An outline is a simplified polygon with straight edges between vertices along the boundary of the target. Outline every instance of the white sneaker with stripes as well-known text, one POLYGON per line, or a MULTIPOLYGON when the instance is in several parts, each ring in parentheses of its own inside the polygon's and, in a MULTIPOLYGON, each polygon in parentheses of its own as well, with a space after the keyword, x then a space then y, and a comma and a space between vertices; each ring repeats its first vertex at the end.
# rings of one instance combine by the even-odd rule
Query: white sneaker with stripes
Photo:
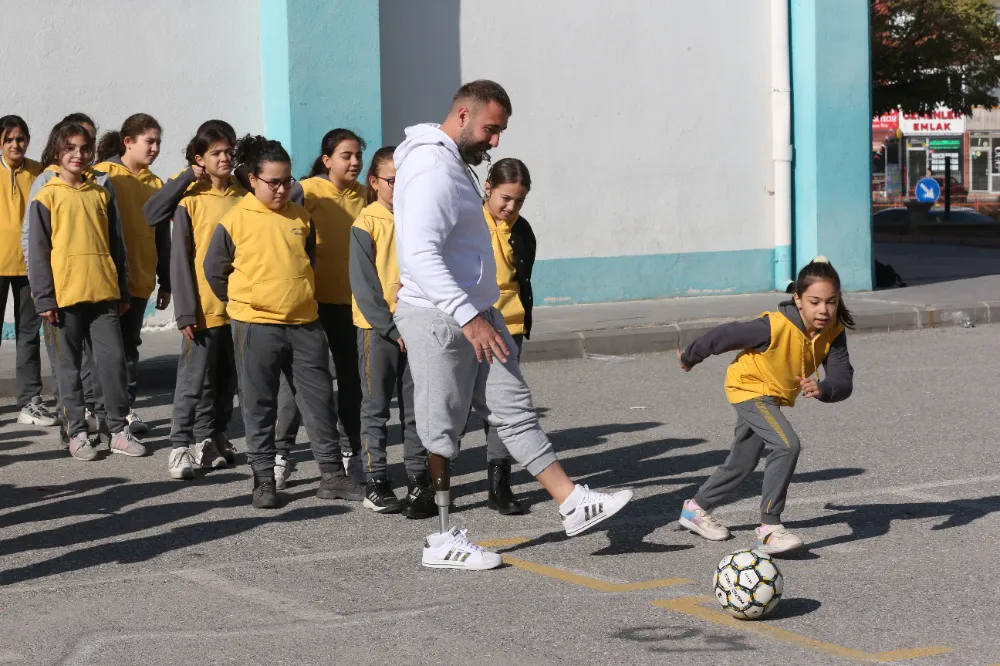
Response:
POLYGON ((484 570, 499 567, 502 563, 502 558, 497 554, 487 550, 471 542, 466 536, 467 530, 453 527, 448 532, 430 534, 425 540, 422 558, 422 565, 431 568, 445 568, 475 570, 484 570))
POLYGON ((586 485, 578 485, 577 490, 581 493, 577 504, 567 512, 560 511, 567 536, 575 536, 587 530, 617 513, 633 498, 633 491, 629 489, 623 490, 610 494, 592 490, 586 485))

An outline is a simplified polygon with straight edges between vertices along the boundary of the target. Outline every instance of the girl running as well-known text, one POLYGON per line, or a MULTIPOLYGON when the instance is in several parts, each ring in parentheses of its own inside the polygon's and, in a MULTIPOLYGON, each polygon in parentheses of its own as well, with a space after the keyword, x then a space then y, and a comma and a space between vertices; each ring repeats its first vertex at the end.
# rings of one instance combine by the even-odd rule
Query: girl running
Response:
POLYGON ((129 278, 130 308, 120 320, 127 364, 127 391, 130 407, 127 419, 132 434, 145 434, 149 428, 134 411, 141 330, 147 303, 159 279, 156 309, 165 310, 170 302, 169 260, 170 252, 170 231, 168 226, 160 225, 152 230, 146 221, 142 206, 162 185, 162 181, 148 169, 160 152, 161 127, 151 115, 140 113, 127 117, 120 132, 108 132, 101 138, 95 170, 107 173, 113 185, 121 217, 129 264, 129 278))
POLYGON ((842 298, 840 277, 825 257, 817 257, 798 273, 793 300, 780 303, 778 311, 764 313, 757 320, 722 324, 696 340, 677 356, 685 373, 709 356, 743 349, 727 370, 725 391, 737 414, 736 432, 729 457, 682 507, 680 525, 709 540, 720 541, 729 538, 730 532, 709 513, 737 488, 755 468, 765 448, 768 452, 765 465, 761 506, 761 525, 756 530, 759 549, 773 555, 801 547, 804 542, 781 525, 781 514, 800 450, 799 440, 780 408, 794 406, 798 395, 831 403, 847 399, 853 390, 853 370, 849 358, 845 328, 853 328, 854 321, 842 298), (819 381, 818 369, 821 363, 826 370, 825 380, 819 381))
POLYGON ((168 458, 168 476, 174 479, 194 479, 194 465, 204 468, 223 468, 235 458, 224 434, 231 418, 236 387, 235 364, 231 329, 225 306, 206 283, 203 265, 210 240, 223 216, 232 209, 247 192, 232 176, 235 138, 231 128, 217 120, 202 125, 187 147, 186 156, 190 166, 170 180, 145 203, 144 210, 148 223, 153 226, 173 221, 170 268, 176 324, 183 335, 174 400, 171 434, 173 449, 168 458))
POLYGON ((405 511, 406 517, 425 518, 436 514, 427 466, 427 454, 418 437, 412 406, 414 386, 406 360, 406 347, 393 320, 396 293, 399 287, 399 269, 396 255, 393 213, 393 192, 396 171, 393 161, 394 146, 386 146, 375 153, 367 175, 367 205, 351 229, 350 267, 354 322, 358 329, 357 338, 362 395, 361 420, 362 461, 366 480, 364 506, 378 513, 396 513, 404 508, 396 496, 387 474, 386 455, 390 406, 393 395, 397 395, 403 432, 404 461, 409 482, 409 488, 405 511))
MULTIPOLYGON (((360 459, 356 457, 360 450, 360 409, 362 397, 358 367, 357 332, 353 321, 349 263, 349 251, 352 226, 366 204, 364 185, 357 183, 363 164, 364 140, 348 129, 333 129, 323 137, 320 156, 316 158, 309 175, 293 188, 290 197, 292 201, 304 206, 315 224, 317 241, 316 254, 316 299, 319 304, 319 317, 326 334, 336 369, 338 410, 341 429, 340 447, 348 461, 358 461, 351 473, 360 476, 360 459)), ((280 490, 294 468, 289 456, 299 425, 299 415, 287 386, 282 385, 279 407, 277 440, 279 452, 278 465, 278 485, 280 490)))
POLYGON ((249 460, 254 476, 253 507, 274 508, 278 505, 275 483, 275 426, 280 375, 284 377, 299 403, 321 477, 317 496, 323 499, 363 500, 363 490, 345 474, 336 435, 336 415, 326 339, 319 321, 315 292, 316 231, 305 208, 287 200, 293 184, 290 158, 279 142, 259 137, 245 137, 236 149, 236 162, 245 166, 250 191, 223 218, 215 230, 204 262, 205 279, 219 300, 227 304, 227 314, 233 320, 235 352, 249 460))
POLYGON ((26 157, 30 134, 26 121, 15 115, 0 116, 0 145, 2 149, 0 160, 0 229, 3 240, 0 244, 0 311, 5 311, 9 291, 13 292, 16 346, 16 376, 18 387, 19 423, 43 426, 56 426, 59 420, 45 407, 42 399, 41 362, 41 321, 35 309, 27 276, 27 271, 20 239, 31 186, 43 167, 39 163, 26 157))
POLYGON ((100 377, 106 405, 111 452, 136 457, 145 455, 145 449, 133 436, 126 425, 128 402, 125 390, 126 371, 119 318, 129 307, 125 251, 115 208, 108 191, 84 176, 94 150, 94 138, 78 123, 60 125, 53 133, 46 151, 59 166, 59 172, 46 183, 29 207, 29 278, 37 312, 51 327, 58 365, 57 377, 60 387, 63 420, 70 435, 69 450, 73 457, 84 461, 94 460, 98 454, 89 441, 80 371, 84 340, 89 338, 95 359, 95 371, 100 377))
MULTIPOLYGON (((519 361, 524 339, 530 336, 532 308, 531 274, 536 252, 536 241, 531 227, 527 220, 519 215, 531 186, 530 174, 525 164, 518 159, 506 158, 498 161, 490 170, 484 187, 485 199, 483 208, 493 247, 500 296, 494 307, 501 313, 517 347, 517 356, 519 361)), ((504 515, 523 514, 523 509, 511 490, 510 479, 512 457, 496 433, 487 423, 485 427, 487 442, 488 482, 488 506, 504 515)))

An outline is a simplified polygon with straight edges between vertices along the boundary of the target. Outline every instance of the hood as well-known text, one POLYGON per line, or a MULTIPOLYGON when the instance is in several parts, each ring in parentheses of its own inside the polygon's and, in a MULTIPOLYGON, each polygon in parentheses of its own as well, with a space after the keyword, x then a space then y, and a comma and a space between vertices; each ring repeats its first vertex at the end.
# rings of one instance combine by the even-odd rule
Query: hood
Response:
POLYGON ((805 333, 806 331, 799 312, 793 300, 790 300, 779 303, 779 312, 797 327, 801 332, 805 333))
POLYGON ((365 187, 359 182, 355 182, 343 189, 338 188, 332 181, 327 174, 319 174, 300 181, 314 180, 322 184, 334 197, 351 199, 352 198, 359 198, 363 199, 365 196, 365 187))
POLYGON ((86 178, 83 179, 83 184, 78 188, 71 185, 65 181, 57 174, 48 180, 42 188, 61 188, 73 191, 79 191, 94 187, 94 182, 86 178))
POLYGON ((455 156, 460 163, 464 163, 462 159, 457 146, 453 140, 441 130, 438 124, 426 123, 409 127, 405 129, 406 138, 396 149, 394 153, 394 161, 397 169, 401 168, 402 164, 414 150, 423 146, 437 146, 455 156))

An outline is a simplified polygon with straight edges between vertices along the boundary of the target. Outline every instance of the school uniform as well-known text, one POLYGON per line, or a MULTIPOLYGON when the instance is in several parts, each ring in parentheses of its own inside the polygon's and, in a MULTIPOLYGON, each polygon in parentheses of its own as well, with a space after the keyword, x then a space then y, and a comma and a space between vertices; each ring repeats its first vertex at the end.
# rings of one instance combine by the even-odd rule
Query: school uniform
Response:
MULTIPOLYGON (((87 337, 84 342, 84 352, 80 371, 87 409, 104 419, 105 415, 103 392, 98 378, 93 369, 93 356, 90 341, 87 337)), ((85 177, 107 190, 111 200, 109 207, 114 209, 115 213, 113 217, 117 228, 116 233, 118 238, 122 238, 121 219, 112 183, 106 173, 87 167, 84 172, 85 177)), ((27 200, 32 201, 50 179, 59 174, 58 165, 50 165, 43 170, 34 181, 27 200)), ((42 327, 47 351, 54 377, 57 372, 56 352, 53 346, 54 334, 52 326, 43 320, 42 327)), ((28 215, 26 210, 21 231, 21 246, 27 266, 30 250, 28 215)), ((57 409, 61 414, 61 401, 58 380, 53 388, 57 409)), ((124 268, 127 281, 128 271, 127 259, 124 268)))
POLYGON ((172 223, 170 270, 175 321, 179 330, 196 325, 193 341, 182 335, 175 391, 170 439, 175 448, 188 446, 225 433, 232 416, 237 383, 232 333, 225 305, 213 292, 205 279, 204 260, 214 232, 224 216, 248 193, 232 179, 225 191, 216 190, 209 182, 197 180, 189 167, 172 178, 146 202, 143 208, 149 226, 172 223))
POLYGON ((107 173, 114 188, 122 223, 122 227, 129 260, 129 278, 130 308, 121 318, 122 332, 128 371, 128 392, 130 405, 135 403, 137 388, 137 367, 141 342, 141 330, 148 302, 159 280, 159 291, 170 293, 169 259, 170 255, 170 229, 163 224, 152 229, 147 223, 143 211, 143 206, 154 193, 162 187, 162 181, 146 168, 134 175, 121 161, 116 157, 95 165, 94 169, 107 173))
MULTIPOLYGON (((536 251, 536 240, 530 225, 524 217, 517 217, 512 221, 496 220, 484 205, 483 212, 490 232, 497 272, 497 283, 501 294, 494 306, 500 313, 515 343, 517 357, 519 362, 524 340, 530 337, 533 304, 531 285, 531 277, 536 251)), ((487 462, 511 461, 512 457, 495 430, 485 424, 487 443, 487 462)))
POLYGON ((118 310, 119 302, 128 297, 125 247, 109 191, 88 179, 77 189, 55 175, 44 185, 29 206, 29 248, 27 269, 37 313, 58 310, 59 322, 51 327, 64 424, 70 437, 87 432, 84 400, 80 372, 84 342, 89 336, 95 361, 95 371, 103 386, 108 429, 112 434, 124 430, 129 401, 125 389, 126 372, 118 310))
MULTIPOLYGON (((316 231, 316 299, 319 304, 319 318, 329 343, 336 371, 341 450, 348 456, 357 455, 361 448, 360 439, 361 380, 358 369, 357 332, 353 319, 349 264, 351 227, 365 206, 365 188, 357 183, 343 190, 336 187, 325 174, 304 179, 294 185, 289 199, 305 207, 314 223, 316 231)), ((283 382, 281 387, 277 433, 278 448, 286 455, 294 443, 300 419, 289 389, 283 382)))
POLYGON ((729 457, 701 487, 694 499, 698 506, 707 511, 716 506, 752 473, 764 451, 768 451, 764 473, 761 504, 761 520, 764 525, 778 525, 800 450, 799 439, 780 408, 794 406, 801 389, 797 377, 810 377, 823 364, 827 375, 819 384, 821 402, 838 402, 849 397, 853 389, 853 369, 850 363, 844 326, 838 322, 832 323, 811 339, 807 336, 799 311, 791 300, 781 304, 778 311, 764 313, 756 320, 723 324, 700 337, 683 352, 681 360, 687 367, 693 367, 709 356, 739 349, 744 350, 728 367, 725 384, 726 397, 737 413, 737 423, 729 457))
POLYGON ((37 162, 26 158, 17 169, 13 169, 0 157, 0 311, 5 311, 9 291, 13 292, 16 339, 16 377, 18 388, 18 409, 23 408, 36 398, 40 398, 42 390, 41 372, 40 335, 41 321, 36 312, 31 295, 24 256, 19 243, 22 223, 30 200, 28 196, 32 184, 41 171, 41 165, 37 162))
POLYGON ((393 319, 396 293, 399 287, 399 270, 396 252, 393 213, 377 201, 364 208, 351 229, 350 278, 354 324, 357 328, 357 344, 362 395, 360 415, 361 427, 361 457, 366 480, 385 479, 387 475, 386 454, 390 405, 393 395, 397 395, 403 434, 404 465, 408 476, 413 477, 427 473, 427 454, 417 434, 413 403, 414 386, 405 355, 398 346, 400 335, 393 319))
POLYGON ((226 304, 226 313, 232 320, 235 355, 249 460, 256 477, 273 478, 279 376, 284 376, 299 405, 315 457, 323 474, 342 472, 342 459, 336 436, 336 414, 326 340, 318 320, 314 270, 316 242, 315 229, 305 209, 289 201, 280 211, 271 211, 252 194, 247 194, 225 215, 215 229, 204 260, 204 276, 216 297, 226 304))

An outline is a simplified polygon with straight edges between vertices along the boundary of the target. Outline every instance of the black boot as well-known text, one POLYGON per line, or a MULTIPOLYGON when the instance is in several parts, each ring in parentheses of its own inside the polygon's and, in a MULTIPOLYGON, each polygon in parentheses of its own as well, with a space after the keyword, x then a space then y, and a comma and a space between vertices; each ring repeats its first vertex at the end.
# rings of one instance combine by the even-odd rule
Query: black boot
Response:
POLYGON ((403 514, 406 518, 415 519, 425 519, 439 515, 434 498, 434 491, 431 485, 429 477, 425 474, 420 475, 408 477, 408 492, 403 504, 403 514))
POLYGON ((524 513, 523 509, 515 497, 510 486, 511 465, 510 460, 488 461, 488 478, 489 482, 488 507, 497 511, 503 515, 519 515, 524 513))
POLYGON ((254 473, 254 487, 252 501, 252 507, 259 509, 272 509, 277 508, 278 504, 274 476, 260 476, 254 473))
POLYGON ((323 472, 316 496, 321 499, 342 499, 352 501, 362 501, 365 496, 364 489, 345 473, 339 472, 323 472))

